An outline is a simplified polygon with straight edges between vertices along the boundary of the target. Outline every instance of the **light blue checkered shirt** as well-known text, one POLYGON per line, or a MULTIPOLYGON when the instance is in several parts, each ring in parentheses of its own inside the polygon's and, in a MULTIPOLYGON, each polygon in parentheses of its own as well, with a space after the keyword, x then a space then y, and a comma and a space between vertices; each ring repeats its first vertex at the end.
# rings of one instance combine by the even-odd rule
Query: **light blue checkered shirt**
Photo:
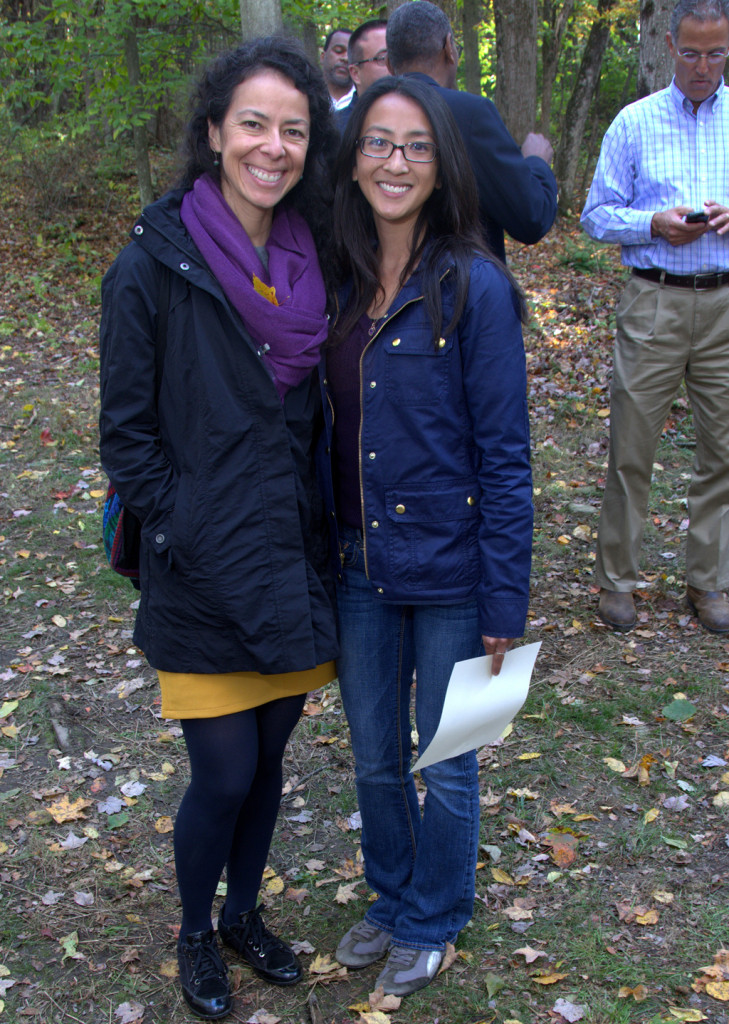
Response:
POLYGON ((729 87, 722 85, 713 96, 703 102, 694 116, 691 103, 672 81, 669 87, 624 107, 606 132, 594 177, 581 218, 582 227, 595 239, 620 243, 623 264, 641 268, 659 268, 675 274, 688 275, 729 269, 729 233, 721 236, 709 230, 697 241, 676 247, 661 238, 651 238, 651 220, 654 213, 679 206, 700 210, 707 199, 729 207, 729 87))

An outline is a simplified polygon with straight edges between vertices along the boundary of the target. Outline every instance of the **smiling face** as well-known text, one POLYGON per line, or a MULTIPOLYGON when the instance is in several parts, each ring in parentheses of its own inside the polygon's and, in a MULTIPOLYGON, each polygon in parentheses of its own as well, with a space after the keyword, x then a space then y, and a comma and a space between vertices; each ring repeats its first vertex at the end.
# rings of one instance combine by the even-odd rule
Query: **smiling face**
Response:
POLYGON ((724 60, 711 65, 704 55, 695 63, 689 63, 679 54, 689 51, 705 55, 722 51, 726 52, 729 47, 729 21, 724 17, 717 20, 700 21, 695 17, 687 16, 680 21, 675 44, 669 31, 667 35, 668 46, 675 63, 675 77, 678 88, 693 103, 695 112, 702 101, 713 95, 723 78, 724 60))
MULTIPOLYGON (((386 159, 364 156, 358 148, 352 176, 372 208, 378 232, 388 223, 413 227, 422 208, 438 184, 438 159, 428 163, 407 161, 401 149, 395 149, 386 159)), ((412 142, 435 143, 431 124, 423 109, 414 100, 396 93, 388 93, 374 102, 365 117, 359 137, 374 136, 400 145, 412 142)))
POLYGON ((307 96, 300 92, 289 79, 273 70, 262 69, 240 83, 233 92, 231 103, 220 125, 209 125, 209 140, 211 148, 220 155, 220 185, 224 197, 254 244, 265 244, 271 224, 274 206, 296 185, 303 175, 309 139, 309 104, 307 96))

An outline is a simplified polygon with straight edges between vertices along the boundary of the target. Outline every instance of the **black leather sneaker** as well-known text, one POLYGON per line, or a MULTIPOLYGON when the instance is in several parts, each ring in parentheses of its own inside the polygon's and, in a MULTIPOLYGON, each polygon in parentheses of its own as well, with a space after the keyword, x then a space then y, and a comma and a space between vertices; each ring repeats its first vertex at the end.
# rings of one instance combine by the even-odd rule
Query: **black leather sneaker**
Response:
POLYGON ((219 1019, 230 1013, 232 1008, 232 1002, 227 974, 227 969, 221 958, 214 932, 210 930, 204 932, 191 933, 178 942, 177 953, 181 986, 185 1000, 194 1013, 205 1019, 219 1019))
POLYGON ((296 984, 302 977, 302 967, 292 949, 265 926, 261 916, 261 905, 250 911, 240 914, 238 922, 232 924, 226 923, 223 917, 225 906, 221 910, 218 921, 218 932, 223 943, 239 954, 252 968, 257 975, 271 983, 283 986, 296 984))

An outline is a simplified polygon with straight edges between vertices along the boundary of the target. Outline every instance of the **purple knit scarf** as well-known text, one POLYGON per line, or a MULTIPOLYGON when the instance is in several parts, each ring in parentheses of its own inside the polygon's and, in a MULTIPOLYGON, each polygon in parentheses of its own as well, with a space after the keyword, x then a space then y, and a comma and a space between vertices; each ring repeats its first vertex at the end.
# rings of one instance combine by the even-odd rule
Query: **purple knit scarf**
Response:
POLYGON ((295 211, 278 207, 274 212, 272 227, 266 246, 268 253, 268 271, 264 268, 250 238, 225 200, 219 187, 208 174, 195 180, 194 188, 183 197, 181 219, 223 290, 263 354, 282 400, 287 391, 301 382, 319 361, 321 347, 327 335, 326 296, 313 239, 305 220, 295 211))

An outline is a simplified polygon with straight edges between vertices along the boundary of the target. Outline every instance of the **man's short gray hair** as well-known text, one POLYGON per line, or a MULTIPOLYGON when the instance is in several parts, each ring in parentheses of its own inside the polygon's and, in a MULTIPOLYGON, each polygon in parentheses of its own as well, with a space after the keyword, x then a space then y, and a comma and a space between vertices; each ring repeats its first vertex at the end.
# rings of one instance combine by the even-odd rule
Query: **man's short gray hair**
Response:
POLYGON ((729 21, 729 0, 679 0, 671 14, 670 29, 671 35, 675 44, 682 19, 686 17, 691 17, 703 22, 708 21, 717 21, 724 17, 729 21))
POLYGON ((386 44, 389 62, 394 73, 398 74, 405 70, 414 69, 416 65, 430 65, 436 60, 452 31, 449 20, 443 11, 428 0, 412 0, 396 8, 389 18, 386 35, 386 44))

